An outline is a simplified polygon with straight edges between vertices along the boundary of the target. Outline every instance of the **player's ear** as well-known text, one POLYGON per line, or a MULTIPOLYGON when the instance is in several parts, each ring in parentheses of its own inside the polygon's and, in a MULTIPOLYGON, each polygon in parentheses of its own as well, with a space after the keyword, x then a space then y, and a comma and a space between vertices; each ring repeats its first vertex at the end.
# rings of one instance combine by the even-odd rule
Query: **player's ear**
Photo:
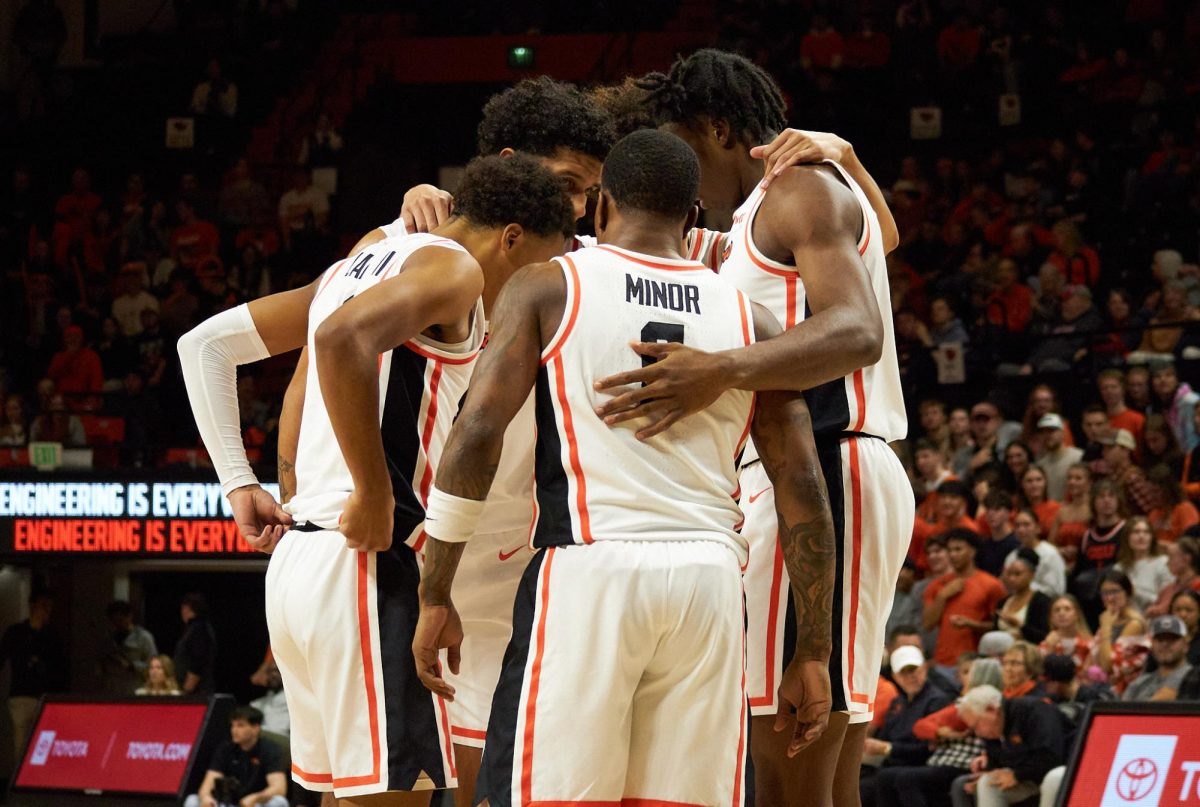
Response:
POLYGON ((694 204, 689 212, 684 225, 683 235, 686 238, 689 232, 695 227, 698 220, 699 212, 699 206, 694 204))
POLYGON ((520 224, 514 223, 509 223, 504 228, 501 234, 501 251, 510 256, 513 251, 519 246, 524 234, 523 229, 520 224))
POLYGON ((515 152, 514 148, 508 147, 504 147, 499 151, 499 156, 506 158, 512 156, 515 152))
POLYGON ((718 146, 722 148, 732 148, 736 143, 736 139, 733 135, 733 131, 728 121, 721 119, 712 119, 710 122, 710 127, 712 131, 712 135, 718 146))
POLYGON ((606 190, 602 189, 597 199, 594 218, 594 227, 598 236, 608 226, 609 216, 611 210, 610 206, 612 201, 610 193, 606 190))

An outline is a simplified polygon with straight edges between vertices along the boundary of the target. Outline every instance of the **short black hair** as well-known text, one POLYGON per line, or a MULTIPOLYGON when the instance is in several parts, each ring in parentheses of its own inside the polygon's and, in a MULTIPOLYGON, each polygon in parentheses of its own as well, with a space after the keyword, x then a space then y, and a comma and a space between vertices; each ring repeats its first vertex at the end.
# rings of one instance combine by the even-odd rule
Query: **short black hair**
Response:
POLYGON ((1040 557, 1036 551, 1026 546, 1022 546, 1016 552, 1016 558, 1024 562, 1032 570, 1036 571, 1040 563, 1040 557))
POLYGON ((208 605, 206 597, 201 592, 187 592, 181 599, 181 605, 186 605, 198 616, 202 617, 207 615, 208 609, 208 605))
POLYGON ((937 490, 939 496, 954 496, 969 500, 971 496, 971 490, 965 483, 957 479, 948 479, 940 484, 937 490))
POLYGON ((685 219, 698 199, 700 172, 699 163, 694 151, 679 137, 656 129, 647 129, 634 132, 621 139, 613 148, 603 166, 601 189, 609 192, 620 211, 634 210, 674 219, 685 219))
POLYGON ((540 236, 562 235, 567 238, 573 235, 575 222, 574 208, 560 181, 534 157, 518 153, 507 157, 496 155, 475 158, 467 166, 463 180, 455 199, 455 212, 474 225, 484 227, 502 227, 511 223, 518 223, 526 230, 540 236))
POLYGON ((231 711, 230 716, 230 722, 243 721, 255 726, 261 726, 264 718, 262 711, 255 707, 251 706, 238 706, 231 711))
POLYGON ((986 509, 1000 509, 1011 510, 1013 506, 1013 497, 1008 491, 997 489, 993 489, 988 491, 984 498, 983 504, 986 509))
POLYGON ((703 116, 728 122, 735 134, 756 146, 782 131, 786 124, 786 106, 781 91, 771 76, 744 56, 712 48, 704 48, 675 62, 668 73, 650 73, 638 85, 649 91, 647 101, 658 123, 690 123, 703 116))
POLYGON ((477 129, 479 155, 493 155, 506 148, 539 156, 550 156, 560 149, 568 149, 604 160, 615 139, 611 121, 605 110, 572 84, 542 76, 537 78, 523 80, 514 86, 491 97, 483 109, 483 117, 477 129))
POLYGON ((976 550, 979 548, 979 538, 974 532, 966 528, 954 528, 943 534, 947 545, 952 541, 957 541, 966 543, 976 550))
POLYGON ((918 626, 906 623, 894 626, 887 636, 887 646, 890 647, 894 646, 896 639, 900 636, 905 636, 914 635, 919 636, 923 633, 918 626))
POLYGON ((114 600, 106 607, 106 615, 110 617, 117 616, 132 616, 133 612, 132 608, 128 602, 123 600, 114 600))

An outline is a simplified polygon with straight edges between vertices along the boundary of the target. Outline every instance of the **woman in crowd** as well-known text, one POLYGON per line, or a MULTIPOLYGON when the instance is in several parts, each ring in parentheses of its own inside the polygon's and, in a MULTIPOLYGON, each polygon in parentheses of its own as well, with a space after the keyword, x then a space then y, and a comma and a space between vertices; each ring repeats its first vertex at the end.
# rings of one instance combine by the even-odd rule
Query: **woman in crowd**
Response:
POLYGON ((1054 527, 1056 518, 1062 506, 1059 502, 1047 498, 1047 482, 1044 470, 1036 465, 1030 465, 1019 478, 1019 488, 1017 496, 1018 505, 1033 511, 1039 523, 1042 537, 1050 535, 1054 527))
POLYGON ((25 446, 29 441, 29 420, 26 414, 24 402, 20 395, 10 394, 6 398, 3 414, 3 419, 0 423, 0 446, 12 447, 25 446))
POLYGON ((1116 562, 1120 532, 1124 529, 1127 510, 1119 488, 1112 480, 1102 479, 1094 483, 1091 490, 1091 505, 1092 519, 1083 537, 1069 587, 1083 606, 1089 622, 1093 623, 1103 607, 1097 588, 1100 575, 1116 562))
POLYGON ((970 414, 965 408, 956 408, 951 411, 948 418, 948 425, 950 441, 950 467, 953 473, 961 478, 969 472, 971 459, 975 452, 975 445, 970 426, 970 414))
POLYGON ((1200 591, 1200 542, 1189 536, 1184 536, 1175 543, 1167 547, 1167 567, 1174 581, 1161 589, 1154 603, 1145 609, 1145 614, 1148 619, 1170 612, 1170 605, 1175 595, 1184 590, 1200 591))
MULTIPOLYGON (((1036 553, 1038 563, 1032 585, 1034 589, 1053 598, 1066 592, 1066 573, 1064 561, 1058 551, 1048 542, 1042 539, 1041 525, 1033 511, 1019 506, 1013 518, 1014 531, 1021 544, 1036 553)), ((1018 556, 1015 550, 1005 560, 1006 565, 1018 556)))
POLYGON ((1015 440, 1006 447, 1004 457, 1004 463, 1009 477, 1007 481, 1010 489, 1018 488, 1020 481, 1033 462, 1033 453, 1029 446, 1019 440, 1015 440))
POLYGON ((1146 621, 1133 603, 1133 585, 1125 574, 1114 569, 1109 569, 1101 576, 1099 590, 1105 608, 1099 618, 1099 626, 1096 633, 1093 660, 1109 677, 1109 683, 1120 693, 1143 669, 1149 649, 1146 621))
POLYGON ((1052 602, 1051 597, 1031 587, 1041 561, 1037 552, 1027 546, 1022 546, 1008 560, 1002 575, 1003 582, 1010 594, 1000 602, 997 610, 996 627, 1009 633, 1015 638, 1036 644, 1044 639, 1049 631, 1049 613, 1052 602))
POLYGON ((1177 592, 1171 600, 1170 611, 1183 622, 1188 632, 1187 638, 1189 645, 1187 656, 1187 662, 1195 666, 1200 664, 1200 593, 1189 589, 1177 592))
POLYGON ((1080 463, 1070 467, 1068 471, 1065 496, 1048 539, 1061 552, 1068 567, 1073 567, 1077 558, 1080 545, 1092 518, 1092 513, 1089 493, 1091 482, 1091 472, 1086 463, 1080 463))
POLYGON ((1016 641, 1003 655, 1001 659, 1002 691, 1005 698, 1036 697, 1044 695, 1040 681, 1042 670, 1042 657, 1037 646, 1026 641, 1016 641))
POLYGON ((145 685, 135 691, 137 695, 162 696, 181 695, 181 690, 176 679, 174 663, 169 655, 158 655, 151 658, 147 667, 145 685))
POLYGON ((1069 656, 1074 659, 1078 676, 1084 679, 1093 652, 1094 638, 1077 600, 1072 595, 1064 595, 1055 599, 1051 605, 1049 619, 1050 631, 1039 647, 1044 656, 1055 655, 1069 656))
POLYGON ((1117 558, 1115 568, 1125 573, 1133 583, 1135 605, 1140 609, 1145 609, 1155 602, 1160 592, 1173 581, 1173 576, 1168 568, 1168 559, 1146 517, 1136 516, 1130 518, 1120 536, 1117 558))
POLYGON ((1156 505, 1148 512, 1148 518, 1159 541, 1165 543, 1174 543, 1190 527, 1200 522, 1200 513, 1194 505, 1184 497, 1180 483, 1179 474, 1166 465, 1156 465, 1147 474, 1147 481, 1152 490, 1152 498, 1156 505))
POLYGON ((1171 468, 1176 477, 1180 477, 1182 473, 1184 458, 1176 436, 1166 419, 1160 414, 1155 413, 1146 417, 1143 429, 1143 445, 1140 465, 1146 468, 1153 468, 1161 463, 1171 468))

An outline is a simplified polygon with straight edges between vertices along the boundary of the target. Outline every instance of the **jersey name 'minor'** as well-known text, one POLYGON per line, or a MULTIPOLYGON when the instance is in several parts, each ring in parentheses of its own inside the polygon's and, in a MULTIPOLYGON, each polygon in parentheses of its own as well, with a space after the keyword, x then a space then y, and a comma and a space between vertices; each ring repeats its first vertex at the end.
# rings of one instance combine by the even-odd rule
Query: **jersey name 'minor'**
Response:
POLYGON ((665 282, 636 277, 626 273, 625 294, 626 302, 635 302, 643 306, 654 307, 690 313, 700 314, 699 291, 698 286, 686 284, 665 282))

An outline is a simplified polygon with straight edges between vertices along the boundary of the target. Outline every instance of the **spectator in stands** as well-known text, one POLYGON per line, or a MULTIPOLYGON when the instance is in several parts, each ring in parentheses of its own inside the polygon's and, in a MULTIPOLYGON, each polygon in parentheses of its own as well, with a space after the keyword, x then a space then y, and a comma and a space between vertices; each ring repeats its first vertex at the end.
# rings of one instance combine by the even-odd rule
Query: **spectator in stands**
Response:
POLYGON ((239 290, 245 299, 252 300, 272 294, 273 284, 273 270, 256 245, 248 242, 239 252, 238 259, 229 270, 227 279, 230 285, 239 290))
POLYGON ((1146 621, 1133 603, 1132 584, 1126 574, 1110 568, 1100 578, 1099 592, 1104 608, 1099 617, 1099 624, 1095 635, 1094 660, 1110 677, 1110 681, 1119 692, 1140 673, 1145 659, 1138 646, 1144 644, 1146 633, 1146 621))
POLYGON ((192 95, 191 110, 195 115, 216 117, 233 118, 237 115, 238 95, 237 85, 223 76, 221 63, 217 58, 211 58, 206 67, 206 79, 196 85, 192 95))
POLYGON ((1125 379, 1123 373, 1115 368, 1101 371, 1097 377, 1097 387, 1104 405, 1109 425, 1114 429, 1125 429, 1133 435, 1136 442, 1141 442, 1146 417, 1141 413, 1128 408, 1125 401, 1125 379))
MULTIPOLYGON (((1200 501, 1200 441, 1191 451, 1183 454, 1181 477, 1184 491, 1189 500, 1196 502, 1200 501)), ((1200 434, 1200 407, 1197 407, 1194 417, 1194 425, 1197 429, 1197 433, 1200 434)))
POLYGON ((1200 396, 1193 392, 1188 384, 1180 382, 1174 365, 1170 362, 1156 362, 1150 367, 1154 410, 1163 414, 1177 438, 1182 449, 1190 452, 1197 444, 1195 412, 1200 396))
POLYGON ((61 394, 55 393, 50 400, 47 410, 34 419, 30 432, 30 442, 57 442, 66 447, 81 447, 86 445, 86 436, 81 420, 69 411, 64 398, 61 394))
POLYGON ((1087 465, 1080 463, 1068 469, 1066 491, 1062 501, 1062 506, 1055 518, 1055 523, 1048 538, 1050 542, 1059 548, 1068 567, 1075 564, 1079 548, 1090 524, 1092 516, 1090 495, 1091 481, 1091 474, 1087 465))
POLYGON ((1030 353, 1027 362, 1020 370, 1021 374, 1066 372, 1074 369, 1077 363, 1086 356, 1090 339, 1099 331, 1103 323, 1093 304, 1092 293, 1088 286, 1076 285, 1068 287, 1062 306, 1059 319, 1030 353))
MULTIPOLYGON (((1034 511, 1019 505, 1013 518, 1014 531, 1023 548, 1028 548, 1039 558, 1031 588, 1055 598, 1065 592, 1066 588, 1065 564, 1061 555, 1054 546, 1042 538, 1041 525, 1034 511)), ((1018 557, 1015 550, 1005 560, 1005 566, 1018 557)))
POLYGON ((1155 505, 1148 513, 1149 522, 1158 541, 1162 543, 1173 543, 1190 527, 1200 522, 1200 515, 1195 506, 1184 497, 1179 480, 1178 472, 1166 465, 1161 464, 1151 468, 1146 477, 1155 505))
POLYGON ((184 334, 199 321, 200 300, 192 291, 187 274, 177 269, 172 275, 170 283, 170 294, 163 300, 160 310, 160 320, 165 331, 173 336, 178 336, 184 334))
POLYGON ((62 691, 67 681, 67 660, 59 640, 49 628, 55 602, 46 590, 35 589, 28 600, 29 616, 25 620, 9 626, 0 639, 0 669, 7 661, 11 670, 8 706, 13 732, 15 758, 20 760, 23 747, 32 727, 40 699, 44 694, 62 691))
POLYGON ((1019 281, 1017 264, 1009 258, 1000 261, 995 270, 995 287, 987 302, 987 319, 988 323, 1004 332, 1008 338, 1018 337, 1022 344, 1032 316, 1033 294, 1029 287, 1019 281))
POLYGON ((208 256, 201 260, 197 269, 197 277, 199 282, 198 313, 200 318, 204 319, 222 311, 232 308, 241 302, 236 289, 229 284, 223 262, 216 256, 208 256))
POLYGON ((1143 467, 1151 469, 1160 464, 1168 466, 1177 478, 1181 478, 1184 458, 1174 433, 1164 417, 1156 413, 1146 417, 1141 444, 1142 449, 1140 463, 1143 467))
POLYGON ((938 515, 938 489, 943 482, 957 480, 946 466, 945 456, 935 444, 926 439, 916 441, 914 449, 915 464, 918 475, 914 485, 919 502, 917 510, 918 517, 928 522, 936 522, 938 515))
POLYGON ((53 236, 53 256, 56 264, 64 267, 67 263, 68 255, 72 249, 81 249, 85 236, 92 230, 95 214, 103 205, 103 199, 91 190, 91 176, 87 169, 80 167, 73 171, 71 179, 71 189, 57 200, 54 211, 55 221, 53 236))
MULTIPOLYGON (((972 406, 970 422, 975 451, 969 462, 969 471, 973 472, 987 464, 998 461, 1003 451, 1012 440, 1017 438, 1020 429, 1019 424, 1005 421, 998 406, 990 401, 982 401, 972 406)), ((960 473, 956 467, 955 471, 961 476, 965 475, 965 471, 960 473)))
POLYGON ((956 660, 962 653, 974 650, 981 635, 993 626, 996 607, 1005 595, 1004 588, 996 578, 976 568, 974 562, 979 540, 974 532, 959 527, 947 533, 947 548, 952 570, 929 584, 924 595, 923 626, 927 631, 937 627, 939 632, 933 658, 945 676, 954 677, 956 660))
POLYGON ((997 489, 989 491, 983 501, 984 513, 982 526, 986 528, 975 557, 975 566, 994 577, 999 577, 1004 569, 1005 559, 1020 547, 1020 542, 1015 533, 1011 519, 1013 508, 1012 496, 1007 491, 997 489))
POLYGON ((104 379, 104 390, 109 391, 118 388, 125 374, 132 369, 134 360, 132 349, 128 341, 121 332, 119 323, 113 316, 105 316, 101 325, 100 336, 96 345, 96 352, 99 358, 104 379))
POLYGON ((1009 478, 1005 480, 1011 487, 1017 487, 1026 470, 1033 464, 1033 453, 1031 448, 1020 440, 1015 440, 1005 449, 1004 462, 1009 478))
POLYGON ((1043 662, 1041 654, 1036 645, 1026 641, 1017 641, 1001 656, 1001 671, 1003 686, 1002 692, 1005 698, 1034 697, 1043 697, 1044 693, 1040 679, 1043 669, 1043 662))
POLYGON ((71 325, 63 330, 64 348, 52 357, 46 376, 54 380, 58 390, 63 394, 75 396, 74 400, 81 403, 87 400, 86 393, 100 393, 104 384, 104 377, 99 355, 85 344, 83 329, 76 325, 71 325))
POLYGON ((972 778, 956 780, 956 786, 968 793, 975 793, 978 807, 994 807, 1021 802, 1039 794, 1042 781, 1051 770, 1065 762, 1065 743, 1061 718, 1056 707, 1036 698, 1005 699, 995 687, 982 686, 969 691, 959 703, 958 708, 963 721, 975 734, 985 740, 985 753, 971 764, 972 778))
POLYGON ((142 330, 141 312, 147 308, 158 310, 158 299, 145 290, 147 266, 141 262, 130 262, 121 267, 119 281, 121 292, 112 302, 112 315, 120 325, 122 334, 128 338, 136 337, 142 330))
POLYGON ((1091 507, 1093 518, 1082 540, 1070 587, 1087 609, 1096 595, 1095 587, 1100 574, 1116 562, 1120 533, 1124 529, 1127 512, 1126 506, 1118 488, 1112 481, 1103 479, 1093 483, 1091 491, 1091 507))
POLYGON ((955 408, 950 412, 947 422, 950 439, 949 455, 951 472, 961 478, 970 472, 970 463, 976 451, 970 415, 965 408, 955 408))
MULTIPOLYGON (((1071 657, 1063 655, 1049 655, 1043 661, 1044 674, 1043 687, 1048 699, 1055 705, 1066 720, 1068 735, 1073 734, 1080 724, 1090 703, 1115 700, 1116 695, 1106 683, 1085 683, 1077 674, 1075 663, 1071 657)), ((1044 779, 1043 793, 1047 792, 1044 784, 1050 779, 1044 779)))
POLYGON ((210 222, 198 217, 192 202, 185 198, 180 198, 176 203, 175 209, 179 223, 171 233, 170 246, 170 257, 176 265, 188 269, 195 270, 203 258, 216 255, 220 246, 220 236, 216 227, 210 222))
POLYGON ((211 694, 214 690, 214 677, 217 647, 215 633, 207 618, 207 599, 196 591, 183 596, 180 607, 181 617, 184 624, 184 631, 175 648, 174 661, 182 691, 186 694, 211 694))
POLYGON ((1015 551, 1015 557, 1009 559, 1003 571, 1002 580, 1009 594, 997 605, 995 628, 1008 632, 1015 638, 1023 639, 1036 644, 1045 638, 1049 630, 1049 612, 1052 601, 1050 596, 1031 588, 1040 563, 1038 552, 1024 546, 1015 551))
POLYGON ((1152 640, 1152 655, 1158 666, 1154 671, 1144 672, 1128 686, 1122 695, 1122 701, 1172 700, 1176 698, 1181 682, 1192 667, 1187 660, 1188 647, 1186 626, 1180 618, 1170 614, 1155 618, 1149 627, 1152 640))
POLYGON ((290 717, 280 671, 272 658, 267 664, 264 672, 266 693, 261 697, 252 701, 249 705, 261 711, 263 715, 262 727, 264 731, 286 737, 290 735, 290 717))
POLYGON ((1197 319, 1200 315, 1188 302, 1187 291, 1183 284, 1178 281, 1168 281, 1163 284, 1162 301, 1158 310, 1151 319, 1135 354, 1130 355, 1131 361, 1138 353, 1147 358, 1172 359, 1184 334, 1184 327, 1175 323, 1186 323, 1197 319))
POLYGON ((133 610, 127 601, 117 600, 108 605, 106 613, 110 630, 100 656, 100 672, 103 689, 108 694, 126 696, 133 694, 146 679, 150 660, 158 654, 154 638, 148 630, 134 623, 133 610))
MULTIPOLYGON (((882 757, 880 774, 865 776, 862 782, 862 802, 868 806, 894 803, 879 801, 879 784, 875 779, 885 771, 892 767, 924 765, 930 754, 929 744, 913 736, 913 727, 917 721, 941 709, 953 700, 953 696, 928 682, 925 656, 918 647, 904 646, 893 651, 890 658, 891 670, 901 690, 890 704, 882 726, 875 736, 866 738, 864 752, 866 756, 882 757)), ((890 790, 885 783, 884 790, 890 790)))
POLYGON ((1140 609, 1145 609, 1155 602, 1160 591, 1172 582, 1173 576, 1168 568, 1167 556, 1154 532, 1148 519, 1142 516, 1132 516, 1127 522, 1125 529, 1120 532, 1117 561, 1114 567, 1129 576, 1134 588, 1134 603, 1140 609))
POLYGON ((1066 478, 1070 467, 1082 461, 1083 453, 1081 449, 1065 445, 1064 421, 1058 414, 1050 413, 1041 416, 1037 422, 1037 432, 1044 449, 1038 463, 1046 475, 1047 497, 1056 500, 1061 500, 1066 492, 1066 478))
POLYGON ((293 171, 291 188, 282 195, 278 207, 279 223, 284 239, 284 247, 291 254, 299 245, 296 240, 303 241, 324 233, 327 229, 330 207, 326 193, 312 185, 309 173, 301 168, 293 171))
MULTIPOLYGON (((922 618, 916 620, 914 624, 923 626, 923 613, 925 592, 931 582, 945 574, 950 570, 949 556, 944 535, 935 535, 928 540, 924 547, 925 558, 928 569, 925 576, 914 584, 913 595, 922 605, 922 618)), ((922 648, 928 657, 932 655, 936 646, 937 630, 936 626, 932 629, 921 628, 922 648)))
POLYGON ((1043 655, 1059 655, 1072 657, 1075 665, 1077 676, 1084 678, 1093 654, 1094 638, 1085 618, 1083 610, 1073 595, 1062 595, 1054 600, 1051 605, 1049 619, 1050 631, 1038 647, 1043 655))
POLYGON ((845 52, 845 44, 841 34, 836 31, 830 23, 826 15, 818 13, 813 16, 811 28, 803 37, 800 44, 800 64, 806 72, 836 70, 841 68, 845 52))
POLYGON ((334 127, 328 114, 322 111, 318 116, 312 130, 301 141, 298 164, 308 169, 336 166, 338 155, 344 144, 341 136, 334 127))
POLYGON ((970 336, 962 320, 956 313, 948 299, 944 297, 938 297, 931 300, 929 313, 931 326, 928 332, 934 347, 946 344, 956 344, 966 348, 970 342, 970 336))
POLYGON ((924 399, 918 406, 920 424, 923 431, 925 439, 944 454, 947 462, 952 451, 951 435, 946 404, 942 400, 932 399, 924 399))
POLYGON ((941 67, 952 74, 958 74, 972 67, 978 58, 981 48, 981 39, 979 27, 973 24, 966 12, 957 15, 951 24, 942 29, 937 39, 937 53, 941 67))
POLYGON ((244 157, 240 157, 234 164, 220 193, 218 203, 219 222, 230 236, 234 236, 243 229, 251 227, 271 216, 271 204, 265 187, 252 177, 249 161, 244 157))
POLYGON ((1035 516, 1040 529, 1040 536, 1048 536, 1053 529, 1056 518, 1062 506, 1058 501, 1048 498, 1045 471, 1039 466, 1031 464, 1018 479, 1017 506, 1031 510, 1035 516))
POLYGON ((1125 384, 1126 398, 1128 406, 1135 411, 1144 414, 1150 411, 1152 403, 1150 375, 1149 368, 1142 366, 1135 366, 1129 368, 1126 374, 1125 384))
MULTIPOLYGON (((1116 485, 1135 508, 1148 508, 1154 504, 1148 500, 1140 501, 1138 496, 1144 477, 1143 471, 1133 463, 1133 456, 1137 448, 1134 438, 1127 430, 1117 429, 1105 436, 1101 441, 1104 446, 1104 462, 1108 472, 1108 479, 1116 485)), ((1143 496, 1149 491, 1142 491, 1143 496)))
POLYGON ((163 654, 152 657, 146 667, 144 685, 136 690, 135 694, 139 696, 174 696, 182 694, 176 676, 174 664, 170 656, 163 654))
POLYGON ((230 740, 218 747, 208 762, 205 777, 197 794, 191 795, 185 800, 185 807, 208 807, 219 804, 232 804, 243 805, 260 804, 266 807, 287 807, 287 775, 283 750, 269 739, 262 737, 263 713, 254 707, 242 706, 234 709, 230 718, 230 740))
POLYGON ((1200 542, 1190 536, 1183 536, 1176 543, 1167 546, 1167 569, 1173 577, 1173 582, 1161 589, 1154 603, 1146 609, 1146 616, 1151 618, 1170 612, 1170 602, 1181 591, 1189 590, 1200 591, 1200 542))
POLYGON ((1082 462, 1087 463, 1096 475, 1102 476, 1107 474, 1107 469, 1103 462, 1103 449, 1102 440, 1112 428, 1109 422, 1106 408, 1101 404, 1090 404, 1082 411, 1081 422, 1085 441, 1083 458, 1082 462))
POLYGON ((5 401, 3 420, 0 424, 0 446, 11 447, 25 446, 29 440, 29 420, 25 410, 25 405, 22 397, 18 394, 9 394, 5 401))
POLYGON ((947 480, 938 487, 937 520, 931 524, 915 518, 913 538, 910 544, 909 555, 916 562, 919 569, 927 569, 927 561, 923 548, 929 538, 956 528, 978 533, 979 527, 975 520, 968 514, 970 491, 964 482, 956 480, 947 480))
POLYGON ((923 601, 915 591, 917 568, 915 562, 910 558, 905 557, 899 574, 892 609, 887 621, 885 633, 889 636, 895 627, 913 624, 920 624, 923 611, 923 601))
POLYGON ((1091 287, 1096 286, 1100 273, 1100 258, 1093 248, 1084 243, 1077 228, 1071 222, 1063 220, 1056 223, 1052 230, 1056 243, 1056 250, 1047 258, 1060 272, 1068 285, 1091 287))
POLYGON ((1200 594, 1192 590, 1183 590, 1175 594, 1171 600, 1170 613, 1182 621, 1187 631, 1188 648, 1187 653, 1187 661, 1194 666, 1200 662, 1200 594))

